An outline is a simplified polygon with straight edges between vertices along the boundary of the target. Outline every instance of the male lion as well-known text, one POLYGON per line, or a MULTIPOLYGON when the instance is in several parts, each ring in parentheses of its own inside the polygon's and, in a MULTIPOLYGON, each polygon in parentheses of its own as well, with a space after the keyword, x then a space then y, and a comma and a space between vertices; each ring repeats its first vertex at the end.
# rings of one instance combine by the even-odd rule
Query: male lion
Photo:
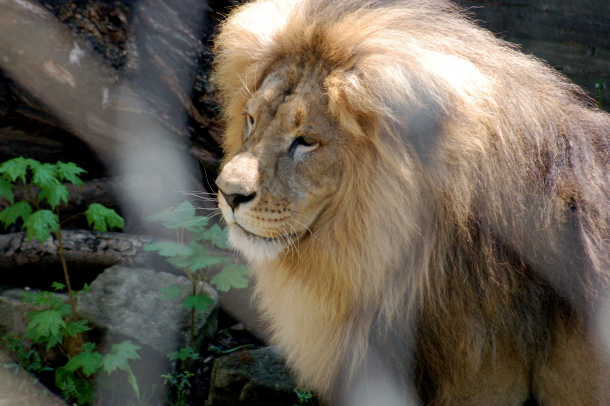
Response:
POLYGON ((224 103, 227 122, 224 167, 218 179, 219 203, 229 228, 230 242, 252 263, 259 303, 271 326, 271 335, 302 382, 332 402, 343 404, 510 405, 610 405, 610 370, 597 322, 610 275, 610 116, 596 109, 582 91, 535 58, 524 55, 475 25, 445 0, 262 0, 237 8, 223 24, 216 43, 216 78, 224 103))

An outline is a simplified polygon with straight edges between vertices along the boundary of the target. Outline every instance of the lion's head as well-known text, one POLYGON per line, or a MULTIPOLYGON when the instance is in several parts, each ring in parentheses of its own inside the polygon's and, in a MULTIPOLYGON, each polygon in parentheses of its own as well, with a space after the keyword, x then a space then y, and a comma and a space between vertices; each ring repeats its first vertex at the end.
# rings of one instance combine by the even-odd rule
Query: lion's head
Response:
MULTIPOLYGON (((576 368, 582 378, 573 393, 594 393, 591 363, 568 354, 595 354, 584 331, 584 314, 608 282, 610 228, 609 117, 590 106, 584 93, 538 60, 524 55, 473 24, 445 0, 260 0, 237 8, 223 25, 216 42, 216 76, 227 121, 224 166, 218 179, 220 206, 228 224, 231 243, 252 262, 260 306, 271 323, 272 341, 280 345, 302 382, 331 397, 347 388, 358 389, 365 365, 377 368, 406 397, 416 374, 419 397, 431 404, 452 404, 450 399, 464 399, 463 404, 505 404, 509 397, 522 405, 533 386, 544 403, 555 404, 565 393, 552 387, 553 368, 576 368)), ((563 386, 575 388, 567 375, 563 386)))
POLYGON ((260 263, 275 259, 278 254, 296 245, 306 235, 341 187, 345 163, 343 159, 345 136, 336 121, 328 113, 328 102, 319 72, 299 72, 299 67, 283 62, 273 70, 249 96, 243 112, 243 129, 239 135, 241 146, 237 152, 230 151, 228 160, 217 182, 220 191, 219 203, 229 228, 231 241, 251 262, 260 263))

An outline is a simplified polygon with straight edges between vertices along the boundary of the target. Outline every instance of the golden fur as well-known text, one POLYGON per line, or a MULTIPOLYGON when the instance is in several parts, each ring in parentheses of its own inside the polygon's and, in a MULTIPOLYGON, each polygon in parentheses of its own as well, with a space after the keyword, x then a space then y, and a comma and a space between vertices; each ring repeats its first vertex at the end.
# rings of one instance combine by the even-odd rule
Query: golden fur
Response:
POLYGON ((530 398, 544 405, 608 405, 609 371, 596 332, 596 315, 608 286, 610 242, 610 117, 593 107, 584 93, 534 57, 526 56, 472 23, 451 4, 442 0, 261 0, 237 8, 223 24, 216 42, 216 79, 223 99, 227 121, 225 166, 218 179, 219 201, 234 246, 252 262, 260 305, 271 324, 271 341, 279 345, 301 381, 331 401, 365 405, 368 391, 380 390, 399 403, 415 399, 430 405, 521 405, 530 398))

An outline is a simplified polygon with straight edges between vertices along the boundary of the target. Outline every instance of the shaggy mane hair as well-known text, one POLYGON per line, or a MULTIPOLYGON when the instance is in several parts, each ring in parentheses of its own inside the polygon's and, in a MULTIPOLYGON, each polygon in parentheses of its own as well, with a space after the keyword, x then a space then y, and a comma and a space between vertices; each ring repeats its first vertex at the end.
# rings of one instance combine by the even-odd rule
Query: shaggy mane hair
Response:
POLYGON ((261 307, 270 320, 272 341, 280 346, 302 382, 330 399, 348 399, 356 385, 372 375, 361 371, 380 371, 405 397, 415 396, 425 404, 452 404, 457 397, 481 400, 463 404, 486 404, 483 396, 493 400, 493 387, 521 387, 517 379, 527 381, 528 390, 538 399, 551 399, 548 404, 570 404, 560 387, 565 383, 580 396, 590 396, 591 403, 581 399, 572 404, 598 404, 600 396, 594 388, 590 395, 582 395, 598 372, 595 352, 579 342, 593 342, 592 318, 608 285, 610 251, 610 117, 593 106, 582 90, 533 57, 522 53, 474 24, 447 0, 263 0, 237 7, 223 23, 216 41, 215 77, 228 123, 224 147, 228 157, 235 155, 242 144, 243 110, 250 91, 256 90, 278 63, 291 63, 297 72, 310 72, 321 66, 320 80, 326 92, 318 96, 328 101, 329 113, 346 134, 343 186, 311 229, 311 235, 279 259, 255 265, 256 287, 261 307), (548 378, 563 366, 575 373, 572 382, 551 384, 548 378), (513 368, 502 374, 490 368, 495 360, 513 368), (553 403, 553 391, 560 391, 568 403, 553 403), (565 353, 579 352, 572 361, 565 353))

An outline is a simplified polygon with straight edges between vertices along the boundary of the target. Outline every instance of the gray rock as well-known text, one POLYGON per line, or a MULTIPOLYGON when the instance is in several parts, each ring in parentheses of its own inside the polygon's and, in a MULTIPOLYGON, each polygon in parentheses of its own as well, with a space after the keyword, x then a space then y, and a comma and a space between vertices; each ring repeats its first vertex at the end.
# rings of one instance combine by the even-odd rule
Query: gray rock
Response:
MULTIPOLYGON (((102 273, 92 282, 90 291, 79 296, 78 313, 82 316, 107 330, 109 336, 124 336, 137 342, 151 347, 162 355, 166 355, 188 342, 190 314, 184 307, 181 299, 193 291, 191 283, 187 278, 153 270, 113 266, 102 273), (163 300, 160 289, 179 284, 183 288, 180 300, 163 300)), ((209 327, 207 321, 218 302, 218 293, 208 285, 201 285, 205 294, 215 302, 205 311, 197 311, 195 319, 195 336, 202 339, 209 327)))
POLYGON ((33 310, 32 306, 22 302, 21 299, 21 294, 25 291, 22 289, 11 289, 0 293, 0 337, 13 334, 16 335, 22 335, 25 333, 29 320, 26 316, 28 312, 33 310))
POLYGON ((243 351, 217 359, 214 363, 211 380, 208 405, 219 406, 291 406, 300 404, 295 393, 295 384, 290 373, 286 368, 281 358, 271 346, 257 350, 243 351))

